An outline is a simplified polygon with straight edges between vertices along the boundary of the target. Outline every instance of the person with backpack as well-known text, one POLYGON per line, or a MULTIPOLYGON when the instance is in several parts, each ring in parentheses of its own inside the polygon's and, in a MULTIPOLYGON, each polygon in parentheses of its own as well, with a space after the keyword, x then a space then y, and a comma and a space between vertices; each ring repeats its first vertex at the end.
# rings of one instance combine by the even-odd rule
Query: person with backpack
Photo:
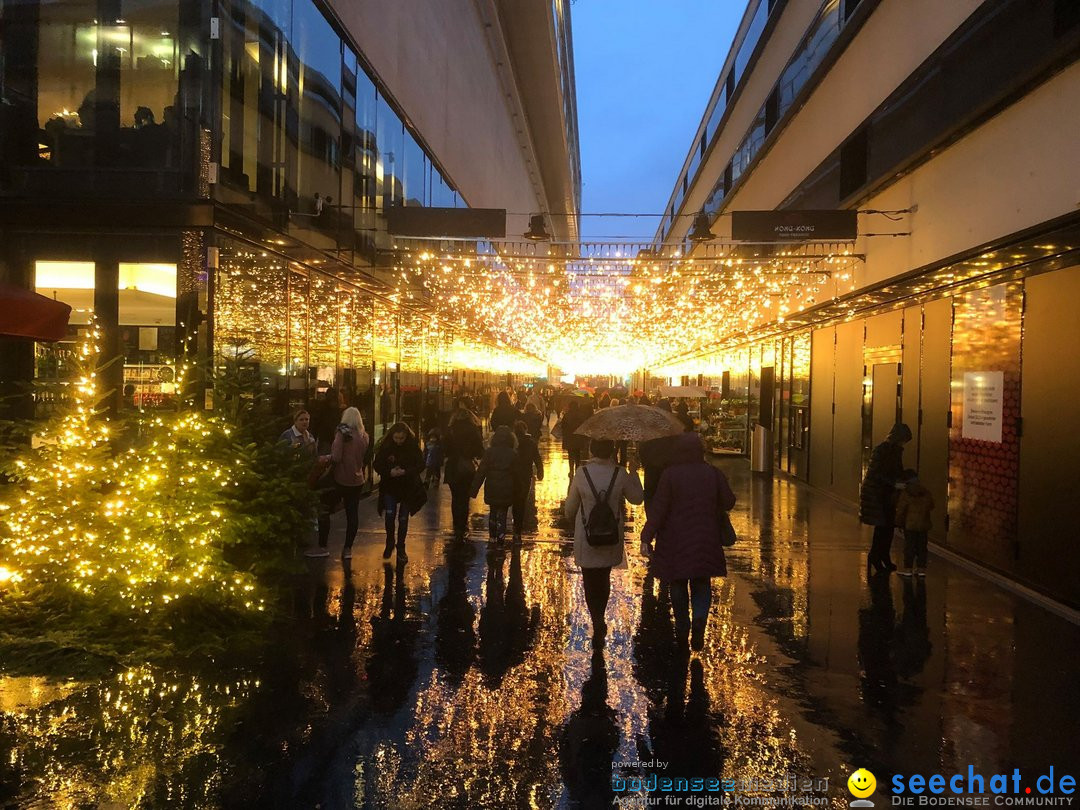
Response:
POLYGON ((444 454, 445 460, 444 479, 451 491, 451 509, 455 539, 462 541, 467 537, 471 489, 478 461, 485 453, 480 420, 472 410, 473 404, 471 398, 463 397, 458 408, 451 417, 444 439, 444 454))
POLYGON ((521 543, 529 494, 532 486, 534 468, 537 481, 542 481, 544 476, 543 462, 539 452, 536 438, 531 434, 528 427, 524 421, 518 420, 513 427, 517 443, 517 454, 514 483, 513 520, 514 525, 513 540, 515 545, 521 543))
POLYGON ((603 649, 607 631, 604 616, 610 592, 610 574, 612 567, 626 567, 623 533, 624 503, 641 504, 644 498, 642 485, 636 473, 627 471, 615 463, 615 442, 608 440, 593 439, 590 446, 592 458, 578 467, 571 482, 564 508, 565 517, 574 521, 574 557, 582 572, 584 593, 593 628, 592 643, 595 650, 603 649))
POLYGON ((727 576, 726 560, 721 541, 721 512, 728 512, 735 505, 735 496, 724 473, 704 460, 704 444, 699 434, 686 432, 674 438, 668 464, 663 471, 647 511, 647 519, 641 534, 641 552, 651 559, 651 571, 668 589, 674 617, 676 641, 684 652, 688 644, 696 652, 704 648, 704 637, 711 600, 711 577, 727 576), (692 605, 693 620, 691 625, 690 610, 692 605))

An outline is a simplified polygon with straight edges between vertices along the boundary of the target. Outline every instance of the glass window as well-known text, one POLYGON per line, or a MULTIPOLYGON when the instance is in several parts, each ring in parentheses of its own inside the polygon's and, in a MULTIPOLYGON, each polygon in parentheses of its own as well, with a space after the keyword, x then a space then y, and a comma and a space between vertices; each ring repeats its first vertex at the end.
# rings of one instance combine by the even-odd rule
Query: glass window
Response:
POLYGON ((434 207, 445 207, 449 208, 456 207, 456 203, 454 190, 442 175, 437 168, 431 166, 431 205, 434 207))
POLYGON ((74 169, 103 167, 128 169, 178 166, 179 104, 189 101, 181 92, 185 72, 196 73, 198 66, 184 68, 178 57, 178 4, 161 0, 123 0, 106 19, 94 0, 73 0, 32 6, 7 4, 3 10, 0 47, 0 84, 6 109, 3 160, 10 165, 74 169))
POLYGON ((768 4, 762 0, 759 4, 742 43, 736 56, 732 74, 736 83, 741 80, 762 33, 769 15, 768 4))
POLYGON ((288 274, 289 338, 288 365, 289 388, 306 390, 308 377, 309 319, 309 293, 308 276, 303 270, 293 268, 288 274))
POLYGON ((362 69, 357 75, 354 148, 356 152, 355 159, 353 192, 355 201, 354 226, 359 235, 361 244, 369 245, 374 236, 376 201, 378 185, 376 174, 378 163, 378 154, 376 138, 376 121, 377 99, 375 84, 362 69))
POLYGON ((299 159, 297 181, 298 211, 312 215, 310 221, 317 227, 323 226, 336 232, 337 213, 340 209, 340 166, 342 47, 340 40, 320 11, 304 0, 297 0, 294 6, 294 42, 299 62, 299 159))
POLYGON ((822 9, 806 37, 782 74, 778 83, 779 93, 778 115, 782 116, 791 105, 798 93, 813 73, 839 35, 840 25, 839 0, 829 0, 822 9))
POLYGON ((414 206, 422 206, 427 204, 429 199, 426 186, 428 159, 422 148, 416 141, 412 134, 406 131, 404 135, 403 200, 405 205, 414 206))
POLYGON ((403 165, 404 132, 402 123, 383 95, 379 92, 377 101, 376 122, 377 145, 376 160, 376 181, 382 210, 401 202, 403 190, 401 176, 403 165))
POLYGON ((316 379, 331 382, 336 376, 336 369, 339 365, 338 350, 339 325, 338 323, 339 311, 336 280, 319 273, 311 273, 310 278, 310 324, 309 329, 310 349, 309 364, 316 368, 316 379))
POLYGON ((214 294, 214 330, 215 350, 218 355, 233 358, 245 358, 249 362, 262 365, 262 376, 279 375, 285 372, 288 316, 288 277, 284 262, 276 255, 230 240, 221 240, 219 247, 219 265, 214 294))
POLYGON ((726 98, 727 94, 725 86, 721 91, 713 108, 706 126, 705 135, 706 144, 710 144, 715 138, 722 118, 726 109, 726 98))

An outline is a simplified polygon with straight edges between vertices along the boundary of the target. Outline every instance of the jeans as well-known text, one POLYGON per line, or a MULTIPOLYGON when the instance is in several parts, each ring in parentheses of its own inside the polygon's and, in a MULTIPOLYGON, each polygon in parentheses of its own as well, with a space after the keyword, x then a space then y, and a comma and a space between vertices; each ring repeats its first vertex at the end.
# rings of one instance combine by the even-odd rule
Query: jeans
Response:
POLYGON ((344 486, 338 485, 338 491, 344 503, 346 518, 345 548, 352 548, 358 529, 358 507, 362 490, 362 486, 344 486))
POLYGON ((611 567, 603 567, 601 568, 582 568, 583 586, 586 604, 590 614, 594 630, 605 625, 604 616, 610 593, 610 577, 611 567))
POLYGON ((873 536, 871 548, 868 558, 868 565, 872 565, 879 572, 892 570, 891 555, 891 545, 894 533, 894 526, 875 526, 873 530, 873 536))
POLYGON ((397 545, 403 546, 407 535, 409 519, 409 512, 403 500, 389 494, 383 494, 384 521, 388 539, 394 536, 395 518, 397 522, 397 545))
POLYGON ((926 568, 927 563, 928 545, 927 532, 904 529, 904 567, 910 569, 914 563, 919 568, 926 568))
POLYGON ((669 595, 674 615, 676 630, 682 628, 684 633, 690 626, 690 611, 692 607, 694 621, 704 623, 707 618, 711 603, 711 579, 706 577, 669 581, 669 595))
POLYGON ((467 532, 468 524, 471 489, 471 481, 451 481, 449 485, 451 493, 451 508, 454 531, 459 532, 467 532))
POLYGON ((501 506, 491 505, 489 515, 489 533, 490 539, 501 543, 505 538, 507 530, 508 516, 509 506, 501 506))

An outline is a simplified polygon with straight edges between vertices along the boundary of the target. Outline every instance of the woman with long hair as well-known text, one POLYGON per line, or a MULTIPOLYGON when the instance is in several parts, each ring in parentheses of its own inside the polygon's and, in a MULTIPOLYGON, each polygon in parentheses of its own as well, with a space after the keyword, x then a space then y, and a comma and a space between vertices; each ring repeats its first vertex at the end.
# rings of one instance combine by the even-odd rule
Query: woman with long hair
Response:
MULTIPOLYGON (((362 487, 366 480, 366 473, 364 460, 370 440, 366 432, 360 412, 356 407, 349 407, 342 413, 341 420, 334 432, 330 455, 334 464, 333 476, 338 496, 343 500, 346 517, 346 533, 342 556, 345 560, 351 557, 353 544, 358 530, 358 508, 362 487)), ((320 547, 325 548, 326 542, 320 527, 320 547)))
POLYGON ((410 513, 406 502, 411 492, 421 486, 420 477, 425 466, 418 440, 410 427, 405 422, 395 422, 379 445, 372 465, 380 477, 378 508, 383 515, 386 532, 386 541, 383 558, 388 560, 395 550, 395 521, 397 525, 396 538, 397 561, 407 562, 405 544, 410 513))

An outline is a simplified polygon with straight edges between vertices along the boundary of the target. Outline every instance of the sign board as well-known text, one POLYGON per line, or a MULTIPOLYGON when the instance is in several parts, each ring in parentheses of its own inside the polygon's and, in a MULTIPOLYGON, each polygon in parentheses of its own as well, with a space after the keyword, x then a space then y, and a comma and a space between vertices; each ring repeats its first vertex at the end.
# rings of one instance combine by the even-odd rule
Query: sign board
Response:
POLYGON ((833 241, 854 241, 857 236, 857 210, 778 210, 774 211, 733 211, 732 216, 732 239, 737 240, 759 242, 833 241))
POLYGON ((392 206, 386 210, 388 233, 404 237, 482 239, 504 238, 506 234, 506 209, 452 208, 441 208, 414 206, 392 206))
POLYGON ((962 438, 1001 443, 1002 437, 1003 402, 1004 396, 1002 371, 980 371, 964 373, 964 388, 962 438))

